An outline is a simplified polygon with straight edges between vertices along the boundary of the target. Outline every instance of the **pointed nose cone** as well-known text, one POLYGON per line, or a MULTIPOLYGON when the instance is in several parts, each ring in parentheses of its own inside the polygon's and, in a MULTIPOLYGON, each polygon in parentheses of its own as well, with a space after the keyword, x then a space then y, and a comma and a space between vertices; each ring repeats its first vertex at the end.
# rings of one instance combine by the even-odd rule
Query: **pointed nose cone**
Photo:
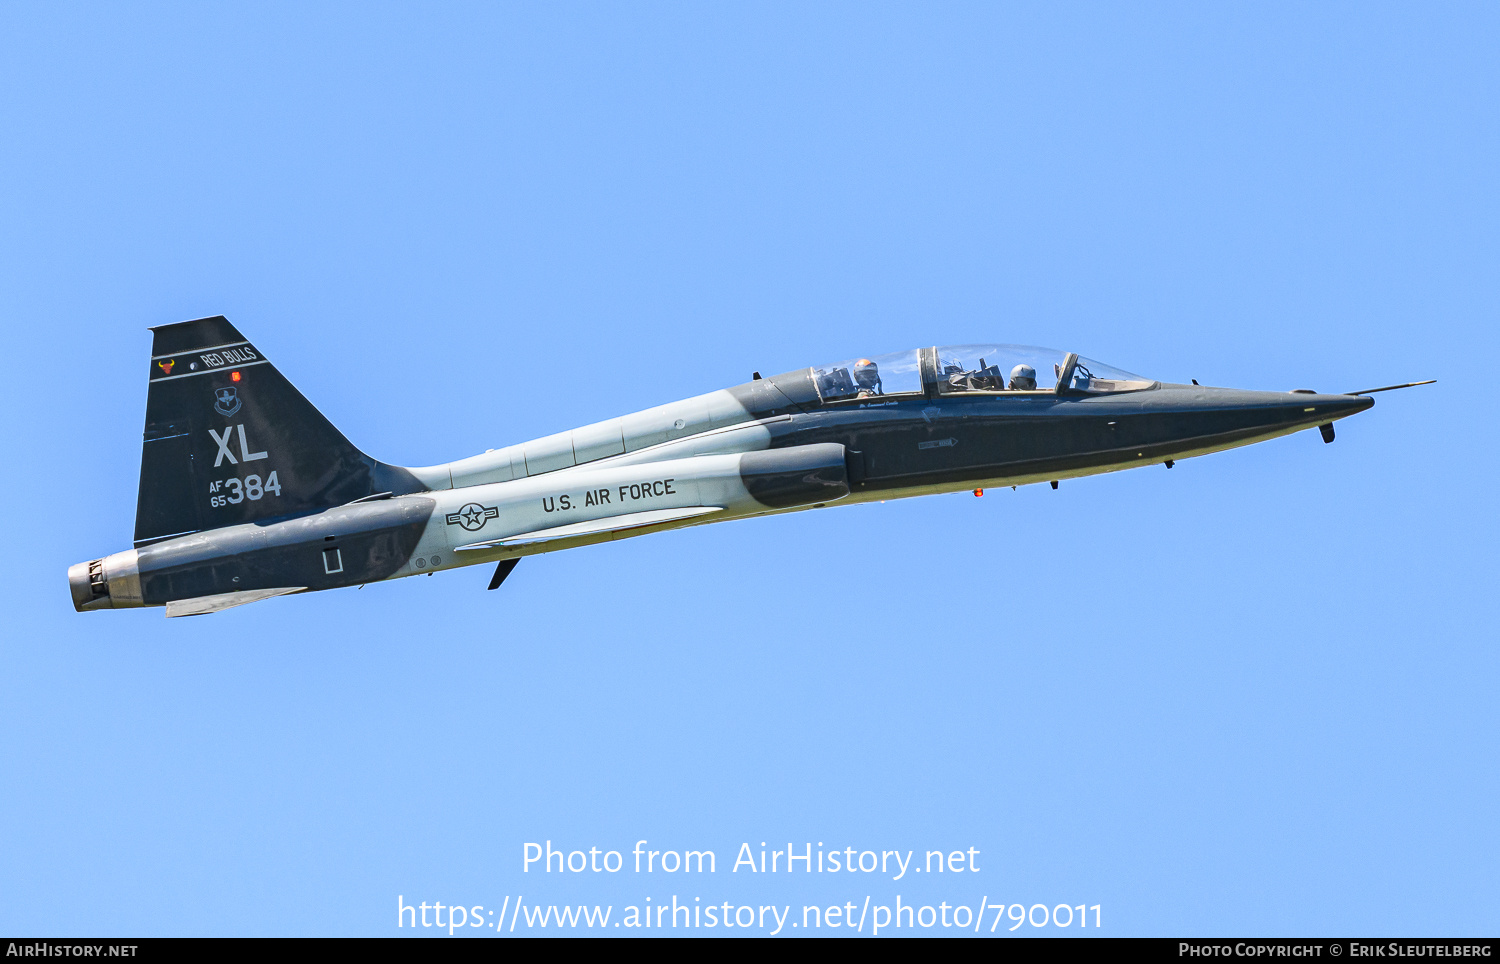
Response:
POLYGON ((1316 420, 1321 423, 1325 423, 1365 411, 1374 405, 1374 399, 1368 396, 1308 394, 1298 394, 1294 393, 1290 402, 1286 403, 1288 408, 1294 408, 1300 405, 1309 420, 1316 420))

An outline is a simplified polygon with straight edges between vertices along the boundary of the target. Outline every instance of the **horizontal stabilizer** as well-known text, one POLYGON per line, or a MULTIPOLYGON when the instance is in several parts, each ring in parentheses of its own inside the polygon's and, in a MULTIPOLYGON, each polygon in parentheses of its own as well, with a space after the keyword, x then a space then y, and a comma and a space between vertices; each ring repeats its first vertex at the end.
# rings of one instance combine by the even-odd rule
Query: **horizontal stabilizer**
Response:
POLYGON ((174 617, 207 614, 285 594, 304 591, 305 587, 278 588, 233 592, 172 601, 166 604, 166 617, 174 617))
POLYGON ((696 506, 638 512, 538 530, 473 544, 458 547, 458 551, 484 549, 514 544, 555 540, 637 528, 685 519, 722 511, 722 507, 712 506, 696 506))

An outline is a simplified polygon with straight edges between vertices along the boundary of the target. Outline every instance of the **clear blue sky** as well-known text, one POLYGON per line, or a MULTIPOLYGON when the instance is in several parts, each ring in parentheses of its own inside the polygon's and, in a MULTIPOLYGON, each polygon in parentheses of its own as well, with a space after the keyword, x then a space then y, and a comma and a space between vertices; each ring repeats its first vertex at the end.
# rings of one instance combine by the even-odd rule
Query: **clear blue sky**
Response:
POLYGON ((0 293, 10 365, 0 388, 9 546, 0 563, 0 931, 46 934, 394 934, 396 898, 497 907, 504 898, 623 906, 651 899, 741 904, 883 901, 1101 904, 1105 934, 1495 934, 1497 905, 1495 322, 1500 301, 1500 13, 1493 4, 862 4, 618 5, 10 4, 0 11, 0 293), (1057 346, 1166 381, 1335 392, 1434 376, 1440 385, 1387 395, 1324 446, 1314 431, 1202 460, 1014 492, 946 496, 716 526, 526 560, 495 594, 483 569, 269 602, 205 618, 165 621, 159 611, 74 614, 65 567, 130 545, 151 325, 226 314, 358 445, 385 461, 427 465, 823 360, 934 344, 997 341, 1057 346), (978 849, 981 872, 964 876, 760 877, 728 870, 742 841, 867 850, 978 849), (627 851, 641 838, 660 849, 714 849, 713 876, 522 874, 523 842, 627 851))

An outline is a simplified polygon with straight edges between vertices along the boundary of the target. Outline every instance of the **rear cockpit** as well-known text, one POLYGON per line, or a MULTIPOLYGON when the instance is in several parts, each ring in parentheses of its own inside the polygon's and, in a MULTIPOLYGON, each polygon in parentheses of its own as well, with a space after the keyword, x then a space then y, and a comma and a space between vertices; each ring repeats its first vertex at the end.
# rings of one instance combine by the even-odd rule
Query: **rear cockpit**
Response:
POLYGON ((826 366, 814 366, 811 371, 819 395, 824 403, 849 399, 891 395, 918 395, 923 392, 920 351, 913 350, 871 357, 863 357, 826 366))

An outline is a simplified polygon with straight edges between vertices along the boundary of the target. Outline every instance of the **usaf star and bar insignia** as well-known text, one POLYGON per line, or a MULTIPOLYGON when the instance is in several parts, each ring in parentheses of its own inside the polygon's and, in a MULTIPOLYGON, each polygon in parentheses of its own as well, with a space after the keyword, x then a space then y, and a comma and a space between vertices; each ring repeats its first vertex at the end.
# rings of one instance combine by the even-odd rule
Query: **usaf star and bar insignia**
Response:
POLYGON ((486 507, 476 503, 470 503, 463 506, 458 512, 446 514, 446 522, 450 525, 459 525, 467 531, 475 531, 484 527, 489 520, 498 517, 499 511, 497 507, 486 507))

